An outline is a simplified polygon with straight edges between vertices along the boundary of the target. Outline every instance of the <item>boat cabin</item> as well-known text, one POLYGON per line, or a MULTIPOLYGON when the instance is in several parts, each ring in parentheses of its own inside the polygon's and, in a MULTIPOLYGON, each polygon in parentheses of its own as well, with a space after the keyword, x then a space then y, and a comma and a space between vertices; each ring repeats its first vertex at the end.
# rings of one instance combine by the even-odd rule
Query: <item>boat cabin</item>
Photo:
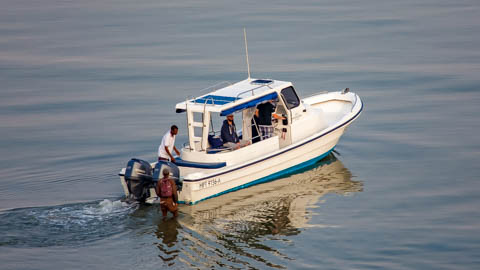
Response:
POLYGON ((183 161, 200 162, 225 162, 230 165, 267 154, 289 145, 303 136, 291 131, 295 125, 306 112, 306 108, 299 98, 291 82, 263 79, 253 79, 249 78, 234 84, 218 85, 209 88, 209 93, 196 98, 189 99, 176 105, 176 113, 186 112, 189 142, 183 146, 181 157, 183 161), (233 114, 238 136, 243 140, 249 141, 250 145, 237 149, 226 148, 218 145, 213 145, 209 142, 218 142, 223 121, 228 114, 233 114), (254 115, 258 105, 272 100, 275 105, 275 114, 283 117, 273 122, 273 136, 266 139, 262 138, 258 125, 255 120, 254 115))

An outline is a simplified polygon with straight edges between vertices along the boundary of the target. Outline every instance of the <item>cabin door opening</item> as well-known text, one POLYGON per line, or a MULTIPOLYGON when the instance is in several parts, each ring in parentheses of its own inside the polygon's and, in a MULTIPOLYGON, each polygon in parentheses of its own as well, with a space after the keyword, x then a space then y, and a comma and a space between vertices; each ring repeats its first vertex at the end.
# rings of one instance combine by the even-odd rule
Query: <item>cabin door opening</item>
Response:
POLYGON ((278 116, 282 116, 286 119, 277 119, 273 120, 274 132, 274 134, 278 136, 279 140, 279 144, 280 148, 281 148, 285 147, 291 144, 291 117, 290 113, 286 108, 282 99, 279 99, 274 113, 278 115, 278 116))

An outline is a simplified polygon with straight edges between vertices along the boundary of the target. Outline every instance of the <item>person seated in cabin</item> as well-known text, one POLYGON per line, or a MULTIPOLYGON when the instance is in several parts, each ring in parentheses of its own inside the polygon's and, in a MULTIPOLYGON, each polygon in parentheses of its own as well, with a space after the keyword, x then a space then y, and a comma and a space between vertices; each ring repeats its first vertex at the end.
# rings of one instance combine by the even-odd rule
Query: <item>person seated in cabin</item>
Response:
POLYGON ((233 150, 246 146, 250 144, 250 141, 245 140, 241 140, 239 139, 236 131, 236 127, 234 122, 234 118, 233 114, 230 114, 226 116, 226 120, 224 120, 221 130, 221 138, 224 144, 224 146, 233 150))
POLYGON ((264 140, 273 136, 274 129, 272 125, 272 117, 275 119, 284 119, 286 118, 275 113, 275 109, 274 100, 270 100, 258 105, 255 114, 256 118, 255 120, 261 133, 261 139, 264 140))

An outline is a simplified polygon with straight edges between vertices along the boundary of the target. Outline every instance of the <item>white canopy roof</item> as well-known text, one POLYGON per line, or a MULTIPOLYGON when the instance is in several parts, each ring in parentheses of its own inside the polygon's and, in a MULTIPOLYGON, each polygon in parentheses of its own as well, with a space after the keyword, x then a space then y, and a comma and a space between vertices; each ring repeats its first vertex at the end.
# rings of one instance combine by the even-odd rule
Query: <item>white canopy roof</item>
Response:
POLYGON ((249 106, 256 103, 260 103, 267 99, 271 99, 276 96, 276 92, 292 85, 292 82, 281 81, 266 79, 256 79, 250 78, 211 92, 196 98, 176 104, 176 112, 184 112, 188 108, 190 110, 202 112, 205 110, 213 112, 231 113, 233 111, 240 110, 246 106, 249 106))

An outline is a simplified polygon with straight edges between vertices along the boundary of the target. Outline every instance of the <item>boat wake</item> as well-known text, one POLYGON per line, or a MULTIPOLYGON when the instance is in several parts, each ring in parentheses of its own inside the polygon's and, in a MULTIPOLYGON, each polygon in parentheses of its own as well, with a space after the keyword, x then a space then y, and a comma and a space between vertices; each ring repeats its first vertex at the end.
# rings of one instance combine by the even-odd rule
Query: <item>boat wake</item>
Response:
POLYGON ((40 247, 74 245, 100 240, 120 233, 125 231, 126 224, 125 219, 136 209, 136 205, 130 205, 118 200, 113 201, 105 199, 101 201, 46 207, 13 209, 0 214, 0 230, 2 233, 0 236, 0 246, 21 247, 40 247))

